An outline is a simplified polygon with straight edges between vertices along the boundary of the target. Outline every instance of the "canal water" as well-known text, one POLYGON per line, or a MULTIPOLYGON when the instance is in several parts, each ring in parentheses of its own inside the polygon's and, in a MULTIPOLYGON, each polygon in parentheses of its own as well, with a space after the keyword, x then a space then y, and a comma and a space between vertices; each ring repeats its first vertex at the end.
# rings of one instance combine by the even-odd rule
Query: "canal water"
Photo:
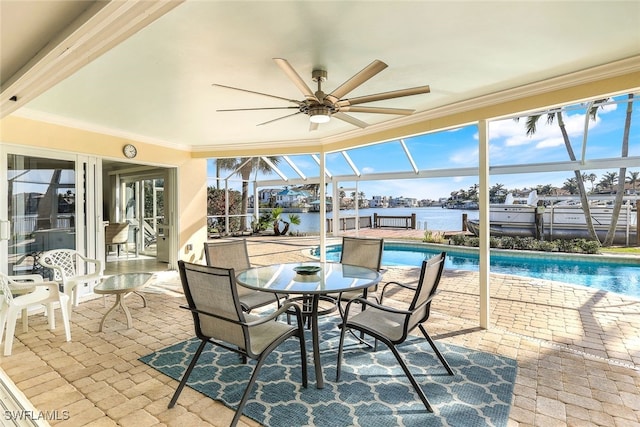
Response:
MULTIPOLYGON (((457 231, 462 230, 462 217, 465 212, 468 219, 478 219, 479 215, 477 210, 467 210, 449 209, 438 207, 421 207, 417 208, 375 208, 359 209, 358 214, 360 217, 369 216, 373 218, 374 212, 381 216, 409 216, 415 213, 418 226, 419 229, 439 231, 457 231)), ((300 225, 291 225, 291 232, 315 233, 319 232, 320 224, 320 217, 318 212, 310 212, 308 213, 297 213, 300 217, 301 221, 300 225)), ((341 210, 339 216, 342 218, 355 216, 355 210, 341 210)), ((334 212, 327 212, 327 218, 333 218, 334 212)), ((283 217, 287 218, 288 214, 286 212, 283 217)))

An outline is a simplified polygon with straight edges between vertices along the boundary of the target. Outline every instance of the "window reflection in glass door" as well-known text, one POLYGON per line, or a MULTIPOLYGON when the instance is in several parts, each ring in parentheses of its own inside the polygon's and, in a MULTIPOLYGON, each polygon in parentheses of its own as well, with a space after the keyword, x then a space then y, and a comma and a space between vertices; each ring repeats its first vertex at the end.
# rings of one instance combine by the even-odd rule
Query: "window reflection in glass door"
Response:
POLYGON ((68 161, 9 154, 7 175, 8 183, 8 218, 11 225, 8 246, 8 273, 12 275, 36 273, 48 275, 47 271, 42 271, 37 262, 41 253, 47 250, 59 248, 76 249, 76 226, 75 222, 76 204, 76 183, 75 162, 68 161))

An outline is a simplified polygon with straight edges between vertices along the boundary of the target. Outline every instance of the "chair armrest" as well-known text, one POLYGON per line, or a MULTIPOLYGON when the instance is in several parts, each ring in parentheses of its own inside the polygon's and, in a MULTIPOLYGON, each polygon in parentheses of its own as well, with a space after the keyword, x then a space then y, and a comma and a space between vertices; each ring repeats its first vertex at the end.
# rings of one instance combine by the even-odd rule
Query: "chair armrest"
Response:
POLYGON ((258 320, 250 322, 242 322, 231 319, 212 313, 201 310, 195 309, 188 306, 181 305, 180 308, 186 309, 194 313, 212 317, 232 323, 239 325, 250 327, 256 326, 267 322, 271 321, 290 308, 292 308, 295 310, 301 325, 301 315, 300 308, 296 305, 292 303, 286 303, 277 310, 269 315, 262 317, 258 320))
MULTIPOLYGON (((255 320, 251 322, 239 323, 251 327, 266 323, 275 319, 281 314, 285 313, 288 309, 293 308, 294 311, 296 311, 296 315, 301 314, 300 308, 295 304, 290 302, 286 302, 279 308, 274 312, 270 314, 265 316, 261 316, 259 320, 255 320)), ((301 318, 297 320, 301 323, 301 318)))
POLYGON ((392 282, 387 282, 382 288, 382 290, 380 294, 380 302, 382 303, 385 293, 387 289, 387 286, 392 285, 398 286, 409 290, 415 291, 416 287, 398 282, 394 281, 390 281, 392 282))
POLYGON ((383 305, 379 303, 360 297, 358 297, 348 302, 345 308, 345 316, 344 314, 345 323, 348 322, 348 316, 350 308, 353 303, 361 304, 363 305, 362 309, 364 310, 366 305, 386 312, 399 314, 408 315, 412 314, 412 311, 405 310, 399 309, 392 307, 383 305))
POLYGON ((28 275, 11 276, 7 276, 10 282, 17 283, 32 283, 43 282, 44 280, 43 276, 42 276, 38 274, 26 274, 28 275))
POLYGON ((84 256, 80 254, 77 255, 85 262, 89 264, 93 264, 96 266, 95 269, 95 273, 102 273, 103 269, 103 263, 101 260, 89 258, 84 256))
POLYGON ((53 292, 58 292, 58 283, 54 281, 44 281, 41 276, 37 275, 25 275, 28 276, 37 276, 37 278, 33 277, 31 282, 27 281, 16 281, 15 279, 18 278, 21 280, 22 276, 15 276, 8 278, 9 286, 12 291, 33 291, 37 287, 47 287, 51 290, 56 290, 53 292))

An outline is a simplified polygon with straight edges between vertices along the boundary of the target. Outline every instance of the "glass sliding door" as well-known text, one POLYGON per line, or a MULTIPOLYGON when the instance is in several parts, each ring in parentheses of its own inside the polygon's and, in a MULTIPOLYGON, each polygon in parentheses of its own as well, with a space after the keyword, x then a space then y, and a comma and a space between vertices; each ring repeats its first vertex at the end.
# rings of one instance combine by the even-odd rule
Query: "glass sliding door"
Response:
POLYGON ((39 266, 38 261, 40 254, 48 250, 58 248, 76 249, 77 196, 78 194, 75 161, 60 160, 13 154, 7 154, 7 217, 9 226, 7 248, 8 274, 13 275, 36 273, 47 275, 39 266))
POLYGON ((165 226, 164 178, 157 178, 130 176, 122 177, 122 197, 124 217, 129 223, 134 225, 137 235, 135 239, 138 245, 137 251, 144 255, 157 257, 158 261, 169 262, 167 252, 168 230, 165 226))

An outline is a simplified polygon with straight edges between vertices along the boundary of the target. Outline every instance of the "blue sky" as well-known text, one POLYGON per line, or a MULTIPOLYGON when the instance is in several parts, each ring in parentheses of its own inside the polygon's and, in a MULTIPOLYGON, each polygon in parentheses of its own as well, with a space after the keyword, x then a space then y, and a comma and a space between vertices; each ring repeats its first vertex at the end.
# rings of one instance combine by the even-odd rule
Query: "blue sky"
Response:
MULTIPOLYGON (((547 124, 544 116, 539 120, 537 132, 531 137, 526 136, 524 118, 519 121, 508 119, 490 122, 490 165, 513 165, 565 161, 569 158, 557 123, 547 124)), ((462 128, 403 139, 419 169, 437 169, 474 167, 478 166, 478 133, 475 125, 462 128)), ((478 182, 478 177, 449 177, 451 178, 359 182, 358 188, 368 198, 375 195, 414 197, 420 199, 435 199, 449 196, 452 191, 467 189, 478 182)), ((620 157, 626 104, 611 104, 600 109, 596 121, 590 120, 586 153, 586 159, 598 159, 620 157)), ((384 172, 410 171, 411 167, 398 140, 349 150, 348 154, 363 175, 384 172)), ((573 173, 568 171, 559 173, 498 175, 492 177, 491 184, 501 183, 508 189, 550 184, 561 187, 566 179, 573 177, 573 173)), ((565 123, 576 157, 581 157, 585 120, 585 106, 576 105, 565 111, 565 123)), ((640 101, 635 101, 629 145, 629 156, 640 156, 640 101)), ((353 172, 341 153, 327 154, 327 165, 332 175, 347 175, 353 172)), ((318 177, 318 166, 309 155, 289 156, 307 177, 318 177)), ((289 177, 298 176, 284 161, 277 166, 289 177)), ((617 168, 603 171, 588 171, 596 174, 599 180, 605 172, 618 172, 617 168)), ((209 164, 209 176, 215 178, 215 163, 211 160, 209 164)), ((345 182, 340 185, 347 188, 355 188, 355 182, 345 182)), ((274 179, 278 177, 273 174, 267 179, 274 179)), ((621 100, 626 99, 626 95, 615 99, 621 100)))

